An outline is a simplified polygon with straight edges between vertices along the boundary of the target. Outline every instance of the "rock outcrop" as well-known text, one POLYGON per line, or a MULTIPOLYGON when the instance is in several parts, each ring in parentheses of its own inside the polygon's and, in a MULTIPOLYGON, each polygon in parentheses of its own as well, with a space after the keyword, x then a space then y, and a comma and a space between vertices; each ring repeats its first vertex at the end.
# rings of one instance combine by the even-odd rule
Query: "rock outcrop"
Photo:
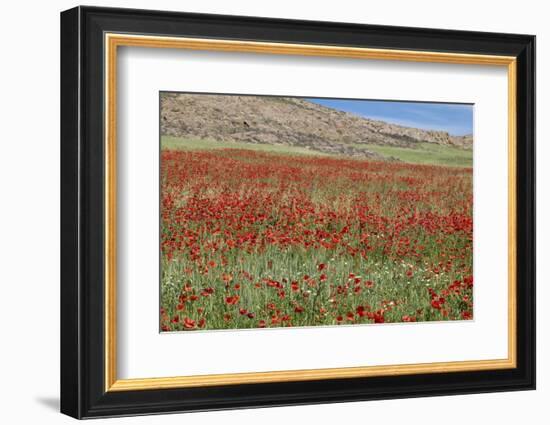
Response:
POLYGON ((170 136, 190 138, 204 138, 226 141, 266 144, 278 144, 303 147, 320 152, 352 156, 376 158, 381 157, 364 146, 371 144, 414 148, 416 143, 432 143, 440 145, 455 146, 467 149, 472 148, 472 136, 456 137, 442 131, 430 131, 391 124, 383 121, 373 120, 330 108, 298 98, 281 97, 171 93, 161 93, 161 134, 170 136))

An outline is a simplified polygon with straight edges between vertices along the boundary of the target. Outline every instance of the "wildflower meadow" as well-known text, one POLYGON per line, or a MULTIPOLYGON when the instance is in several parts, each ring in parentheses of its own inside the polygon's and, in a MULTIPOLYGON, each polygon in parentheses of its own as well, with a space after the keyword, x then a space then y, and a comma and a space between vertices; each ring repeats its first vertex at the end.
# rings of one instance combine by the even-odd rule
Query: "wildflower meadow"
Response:
POLYGON ((161 149, 161 291, 160 326, 162 331, 372 324, 473 319, 472 221, 472 168, 466 168, 392 162, 240 149, 165 149, 161 149))

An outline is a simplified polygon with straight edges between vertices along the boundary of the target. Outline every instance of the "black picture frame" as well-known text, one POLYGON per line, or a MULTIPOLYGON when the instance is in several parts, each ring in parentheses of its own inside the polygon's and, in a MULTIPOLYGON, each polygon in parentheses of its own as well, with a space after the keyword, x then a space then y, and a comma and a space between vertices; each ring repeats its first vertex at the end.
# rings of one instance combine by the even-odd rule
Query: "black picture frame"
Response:
POLYGON ((229 16, 109 8, 77 7, 61 13, 61 412, 76 418, 82 418, 306 404, 535 389, 535 37, 530 35, 474 32, 229 16), (321 380, 112 392, 105 392, 104 292, 105 248, 104 231, 104 115, 104 36, 106 32, 175 36, 355 47, 514 56, 517 60, 517 366, 512 369, 321 380))

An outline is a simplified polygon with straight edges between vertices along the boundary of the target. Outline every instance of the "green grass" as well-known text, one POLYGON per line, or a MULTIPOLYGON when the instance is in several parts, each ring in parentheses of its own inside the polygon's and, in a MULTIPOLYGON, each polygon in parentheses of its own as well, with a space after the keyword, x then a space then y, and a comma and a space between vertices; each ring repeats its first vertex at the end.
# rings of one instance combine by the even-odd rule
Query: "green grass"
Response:
POLYGON ((161 136, 161 146, 163 149, 176 150, 202 150, 225 149, 247 149, 257 151, 284 154, 307 155, 328 156, 328 154, 306 148, 284 145, 258 144, 242 142, 224 141, 220 141, 209 139, 203 139, 181 138, 169 136, 161 136))
POLYGON ((404 162, 419 164, 424 164, 463 167, 471 167, 473 160, 473 151, 470 149, 464 149, 453 147, 431 144, 433 143, 420 143, 417 148, 406 148, 390 146, 385 146, 370 144, 364 144, 354 145, 359 148, 364 148, 375 152, 385 156, 392 156, 404 162))
MULTIPOLYGON (((353 144, 355 148, 369 150, 387 157, 394 157, 407 163, 463 167, 472 167, 473 151, 469 150, 427 143, 419 143, 417 148, 407 148, 369 144, 353 144)), ((263 152, 296 155, 339 156, 305 148, 285 145, 259 144, 208 139, 182 138, 162 135, 161 144, 162 149, 179 150, 198 150, 231 149, 245 149, 263 152)))

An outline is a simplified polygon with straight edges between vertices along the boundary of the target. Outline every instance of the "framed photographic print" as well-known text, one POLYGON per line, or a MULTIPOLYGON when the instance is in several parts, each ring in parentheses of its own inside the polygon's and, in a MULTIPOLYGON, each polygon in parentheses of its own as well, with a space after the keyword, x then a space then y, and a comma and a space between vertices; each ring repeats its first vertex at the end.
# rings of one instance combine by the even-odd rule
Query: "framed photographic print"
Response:
POLYGON ((61 360, 61 412, 79 418, 533 389, 535 385, 535 267, 534 36, 120 9, 78 7, 61 13, 61 193, 62 197, 61 360))

